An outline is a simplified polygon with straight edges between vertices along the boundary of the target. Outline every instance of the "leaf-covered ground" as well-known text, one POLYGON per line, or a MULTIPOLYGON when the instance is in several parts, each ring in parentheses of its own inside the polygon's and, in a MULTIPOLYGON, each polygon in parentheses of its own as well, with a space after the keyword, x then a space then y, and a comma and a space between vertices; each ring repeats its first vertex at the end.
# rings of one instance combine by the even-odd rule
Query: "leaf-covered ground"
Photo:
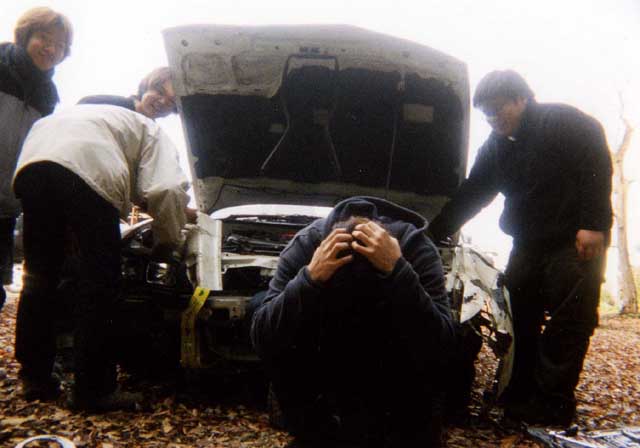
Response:
MULTIPOLYGON (((118 412, 100 415, 73 413, 65 409, 62 403, 28 403, 21 399, 16 375, 18 367, 13 355, 13 344, 16 308, 16 294, 12 293, 0 315, 0 447, 13 447, 27 437, 43 434, 56 434, 70 439, 79 447, 93 448, 138 447, 154 448, 205 447, 284 447, 289 440, 286 434, 270 427, 264 409, 247 399, 246 393, 220 395, 216 398, 209 393, 179 390, 175 383, 165 381, 134 383, 124 374, 121 378, 129 388, 140 388, 148 399, 146 409, 139 412, 118 412)), ((613 428, 625 425, 640 425, 640 318, 604 318, 592 341, 577 395, 579 403, 577 423, 583 429, 613 428)), ((520 430, 502 428, 497 409, 484 419, 478 419, 466 427, 449 427, 448 434, 448 447, 540 447, 520 430)), ((482 390, 491 380, 496 363, 492 355, 483 349, 478 365, 478 377, 475 389, 472 413, 479 413, 482 390)), ((220 390, 232 387, 221 383, 220 390)))

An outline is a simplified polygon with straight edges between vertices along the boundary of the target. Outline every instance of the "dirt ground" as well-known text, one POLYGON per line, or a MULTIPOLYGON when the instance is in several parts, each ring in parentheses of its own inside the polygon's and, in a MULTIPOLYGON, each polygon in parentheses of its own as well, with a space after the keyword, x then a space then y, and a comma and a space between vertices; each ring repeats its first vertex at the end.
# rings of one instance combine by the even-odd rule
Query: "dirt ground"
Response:
MULTIPOLYGON (((78 447, 96 448, 137 447, 153 448, 206 447, 284 447, 289 440, 286 434, 270 427, 264 409, 248 400, 244 393, 238 396, 202 394, 179 391, 175 384, 164 381, 130 384, 125 374, 123 378, 127 387, 142 390, 148 399, 148 408, 139 412, 118 412, 101 415, 73 413, 65 409, 62 400, 57 403, 28 403, 21 399, 16 375, 18 367, 13 354, 13 345, 16 309, 16 294, 11 292, 0 316, 0 447, 13 447, 27 437, 44 434, 55 434, 72 440, 78 447)), ((593 338, 577 394, 579 404, 576 424, 584 430, 640 425, 640 319, 624 317, 603 318, 593 338)), ((448 447, 541 447, 527 436, 522 429, 505 429, 500 423, 500 411, 494 410, 485 418, 477 419, 465 426, 448 428, 448 447)), ((496 363, 492 355, 483 348, 478 365, 478 376, 473 398, 472 413, 479 414, 483 388, 490 383, 496 363)), ((225 389, 227 385, 221 384, 219 389, 225 389)))

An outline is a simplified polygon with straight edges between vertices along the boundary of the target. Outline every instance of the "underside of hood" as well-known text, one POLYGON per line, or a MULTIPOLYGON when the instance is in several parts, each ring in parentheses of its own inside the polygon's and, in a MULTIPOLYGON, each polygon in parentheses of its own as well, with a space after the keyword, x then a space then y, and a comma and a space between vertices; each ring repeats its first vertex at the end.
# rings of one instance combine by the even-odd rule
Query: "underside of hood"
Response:
POLYGON ((168 29, 163 32, 187 142, 197 204, 205 214, 229 206, 259 203, 270 203, 332 206, 348 196, 365 195, 386 198, 431 218, 462 181, 466 168, 469 104, 467 67, 456 59, 422 45, 349 26, 276 26, 250 27, 199 25, 168 29))

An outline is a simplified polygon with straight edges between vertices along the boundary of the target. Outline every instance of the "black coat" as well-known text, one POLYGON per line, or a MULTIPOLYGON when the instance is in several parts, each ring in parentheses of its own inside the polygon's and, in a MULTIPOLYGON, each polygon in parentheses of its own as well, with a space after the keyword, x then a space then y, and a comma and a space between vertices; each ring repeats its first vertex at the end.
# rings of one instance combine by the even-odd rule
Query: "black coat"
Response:
POLYGON ((58 100, 57 90, 51 79, 53 69, 44 73, 36 67, 24 49, 12 43, 2 43, 0 47, 0 218, 16 218, 20 212, 20 205, 12 190, 12 179, 23 141, 32 125, 41 117, 52 113, 58 100))
POLYGON ((514 244, 550 241, 572 241, 578 229, 608 232, 612 225, 611 190, 612 165, 603 129, 595 119, 570 106, 558 104, 540 104, 532 102, 525 110, 521 127, 513 139, 493 133, 481 148, 471 172, 452 199, 430 225, 429 231, 437 240, 450 235, 492 201, 499 192, 505 195, 504 209, 500 221, 500 226, 504 232, 514 237, 514 244))
POLYGON ((328 365, 361 370, 365 365, 391 363, 394 358, 402 357, 402 364, 409 364, 419 370, 429 366, 432 361, 439 363, 451 348, 454 332, 441 262, 437 249, 424 233, 426 222, 422 217, 409 210, 377 198, 360 197, 348 199, 338 204, 327 218, 318 220, 299 232, 281 254, 277 270, 263 303, 255 313, 251 332, 254 345, 259 355, 268 360, 283 356, 293 348, 306 346, 312 352, 321 351, 328 365), (324 285, 313 284, 306 269, 315 250, 332 229, 333 224, 354 215, 377 219, 399 242, 403 254, 390 275, 383 276, 372 269, 366 280, 360 280, 355 261, 343 267, 324 285))
POLYGON ((35 66, 24 49, 12 43, 2 43, 0 47, 0 91, 12 96, 37 110, 42 117, 52 113, 59 99, 57 90, 52 80, 54 69, 43 72, 35 66))

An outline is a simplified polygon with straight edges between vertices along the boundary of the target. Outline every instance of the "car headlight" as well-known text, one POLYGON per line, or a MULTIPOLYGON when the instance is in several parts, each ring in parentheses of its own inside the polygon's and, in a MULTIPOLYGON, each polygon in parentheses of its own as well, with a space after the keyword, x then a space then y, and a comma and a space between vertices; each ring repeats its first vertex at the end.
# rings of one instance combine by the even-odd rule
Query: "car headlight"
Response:
POLYGON ((171 264, 165 263, 149 262, 146 271, 146 283, 155 284, 170 287, 175 286, 176 280, 175 269, 171 264))

